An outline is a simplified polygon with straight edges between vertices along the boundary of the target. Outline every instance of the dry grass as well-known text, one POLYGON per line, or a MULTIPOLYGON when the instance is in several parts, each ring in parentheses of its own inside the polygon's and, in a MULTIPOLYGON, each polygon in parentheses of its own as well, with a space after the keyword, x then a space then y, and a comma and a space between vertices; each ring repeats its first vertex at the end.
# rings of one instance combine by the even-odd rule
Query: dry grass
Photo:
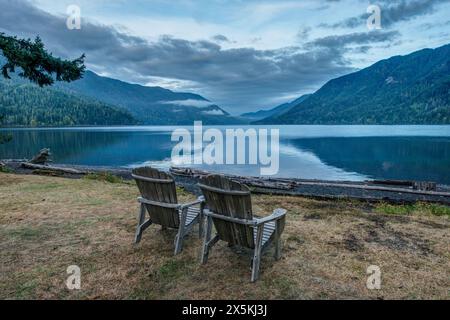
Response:
MULTIPOLYGON (((19 176, 0 173, 0 298, 7 299, 245 299, 448 299, 450 286, 449 215, 434 216, 433 210, 410 210, 406 216, 389 207, 388 214, 383 206, 373 207, 363 202, 318 201, 301 198, 259 196, 253 197, 257 213, 267 213, 277 206, 290 210, 284 237, 283 259, 275 263, 269 253, 263 260, 261 280, 255 284, 250 284, 250 262, 248 258, 236 255, 222 242, 211 253, 209 263, 203 267, 198 264, 200 242, 193 234, 185 243, 185 250, 177 257, 172 257, 174 232, 152 227, 144 234, 142 243, 137 246, 132 245, 138 207, 135 199, 139 195, 134 184, 115 183, 87 179, 79 180, 32 176, 19 176), (65 286, 68 265, 79 265, 82 273, 82 290, 70 292, 65 286), (366 289, 366 270, 369 265, 379 265, 382 272, 382 289, 373 291, 366 289)), ((180 191, 182 200, 192 199, 190 195, 180 191)))

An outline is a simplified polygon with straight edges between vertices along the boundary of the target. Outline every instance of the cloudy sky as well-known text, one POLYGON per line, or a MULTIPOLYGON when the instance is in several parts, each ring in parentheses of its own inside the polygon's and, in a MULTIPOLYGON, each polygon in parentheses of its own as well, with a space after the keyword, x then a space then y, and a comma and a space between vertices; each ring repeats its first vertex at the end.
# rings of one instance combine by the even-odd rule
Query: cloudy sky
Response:
POLYGON ((41 36, 51 52, 66 58, 75 58, 86 52, 88 68, 102 75, 150 86, 162 86, 173 90, 199 93, 234 114, 273 107, 316 90, 330 79, 370 65, 379 60, 429 47, 433 48, 450 43, 450 0, 303 0, 72 0, 0 0, 0 32, 23 37, 41 36), (367 26, 367 9, 370 4, 377 4, 381 9, 381 30, 369 30, 367 26), (66 26, 68 5, 79 5, 82 19, 80 30, 69 30, 66 26))

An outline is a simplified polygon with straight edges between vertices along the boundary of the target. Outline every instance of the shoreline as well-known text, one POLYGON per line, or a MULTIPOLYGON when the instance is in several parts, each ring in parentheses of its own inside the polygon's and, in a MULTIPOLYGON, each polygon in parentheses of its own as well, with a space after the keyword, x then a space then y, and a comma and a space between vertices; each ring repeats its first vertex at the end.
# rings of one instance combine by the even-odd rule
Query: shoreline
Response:
MULTIPOLYGON (((435 191, 415 190, 412 186, 394 185, 407 182, 392 182, 376 180, 359 182, 353 181, 340 181, 299 179, 248 177, 225 174, 226 176, 249 186, 252 192, 256 194, 267 194, 285 196, 296 196, 327 200, 359 200, 373 202, 406 203, 425 202, 438 203, 450 205, 450 186, 438 184, 435 191)), ((24 167, 25 159, 16 159, 12 160, 0 160, 11 173, 26 175, 43 175, 74 179, 80 179, 89 174, 110 174, 125 180, 132 180, 131 168, 102 166, 90 166, 59 164, 53 164, 49 166, 42 166, 24 167)), ((173 167, 169 169, 177 184, 195 195, 200 195, 201 192, 197 185, 202 177, 212 173, 205 171, 186 168, 177 168, 173 167)))
MULTIPOLYGON (((203 125, 206 126, 258 126, 264 127, 271 126, 286 126, 290 127, 295 126, 339 127, 347 126, 370 127, 409 127, 413 126, 418 127, 450 127, 450 123, 438 124, 366 124, 307 124, 309 123, 301 124, 255 124, 249 123, 245 124, 240 123, 236 124, 227 124, 203 125)), ((192 127, 193 123, 187 124, 151 124, 117 125, 105 125, 101 126, 97 125, 85 125, 63 126, 38 126, 34 127, 26 126, 7 126, 3 125, 0 127, 0 131, 4 131, 12 129, 26 129, 30 130, 39 129, 66 129, 81 128, 79 129, 88 128, 111 128, 144 127, 192 127)))

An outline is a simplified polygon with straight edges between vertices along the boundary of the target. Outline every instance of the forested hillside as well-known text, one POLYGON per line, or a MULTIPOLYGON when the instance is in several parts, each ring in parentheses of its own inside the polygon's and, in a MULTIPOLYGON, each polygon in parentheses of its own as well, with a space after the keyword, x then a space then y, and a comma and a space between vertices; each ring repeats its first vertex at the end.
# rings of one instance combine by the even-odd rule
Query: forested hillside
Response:
POLYGON ((2 126, 64 126, 87 125, 125 125, 136 124, 136 121, 130 113, 124 110, 96 101, 96 100, 74 95, 56 90, 51 88, 40 88, 34 85, 25 83, 19 84, 10 84, 10 80, 0 80, 0 114, 4 116, 2 122, 2 126))
POLYGON ((307 100, 299 104, 286 113, 257 122, 267 124, 450 124, 450 44, 436 49, 424 49, 405 56, 397 56, 377 63, 370 67, 355 73, 332 80, 324 86, 307 100))
POLYGON ((223 124, 237 124, 244 121, 231 116, 223 109, 199 95, 191 93, 176 92, 160 87, 151 87, 128 83, 120 80, 100 76, 91 71, 87 71, 81 80, 70 83, 62 83, 55 85, 61 89, 76 94, 90 97, 94 99, 126 109, 137 119, 144 124, 149 125, 192 125, 194 121, 203 121, 204 124, 214 125, 223 124))

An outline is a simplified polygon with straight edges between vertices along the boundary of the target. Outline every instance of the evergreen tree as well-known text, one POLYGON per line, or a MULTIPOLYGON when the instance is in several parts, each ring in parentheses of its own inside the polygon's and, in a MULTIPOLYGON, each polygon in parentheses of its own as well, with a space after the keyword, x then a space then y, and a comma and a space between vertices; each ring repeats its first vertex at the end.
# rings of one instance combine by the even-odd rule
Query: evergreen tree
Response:
MULTIPOLYGON (((39 85, 40 87, 51 86, 55 80, 69 82, 77 80, 83 77, 85 69, 84 63, 85 55, 71 61, 65 60, 55 57, 45 49, 44 45, 40 38, 36 37, 35 41, 28 39, 20 39, 0 33, 0 50, 7 62, 1 68, 1 72, 4 78, 10 79, 10 73, 15 73, 16 69, 20 67, 19 76, 39 85)), ((5 136, 0 134, 0 144, 10 140, 11 136, 5 136)), ((0 116, 0 125, 3 118, 4 116, 0 116)))
POLYGON ((37 84, 42 87, 52 85, 55 80, 69 82, 77 80, 81 78, 85 70, 84 61, 85 57, 84 53, 81 57, 71 61, 65 60, 55 57, 45 49, 44 44, 38 36, 34 41, 27 39, 19 39, 16 37, 7 36, 3 33, 0 33, 0 49, 7 61, 1 68, 2 74, 5 78, 10 79, 9 73, 14 73, 16 68, 22 69, 18 75, 37 84))

